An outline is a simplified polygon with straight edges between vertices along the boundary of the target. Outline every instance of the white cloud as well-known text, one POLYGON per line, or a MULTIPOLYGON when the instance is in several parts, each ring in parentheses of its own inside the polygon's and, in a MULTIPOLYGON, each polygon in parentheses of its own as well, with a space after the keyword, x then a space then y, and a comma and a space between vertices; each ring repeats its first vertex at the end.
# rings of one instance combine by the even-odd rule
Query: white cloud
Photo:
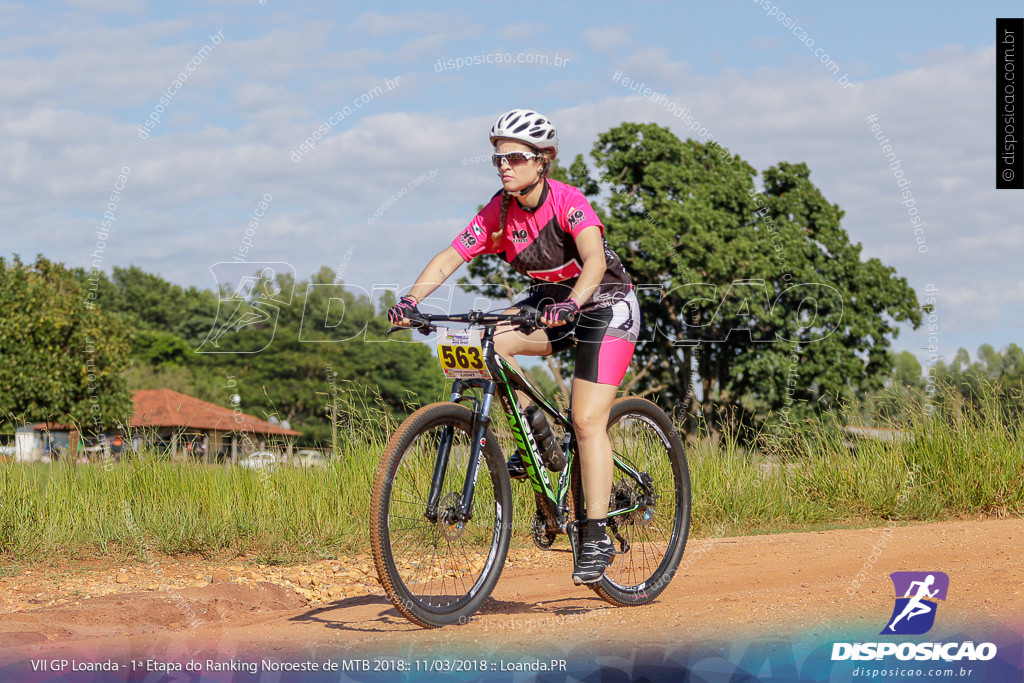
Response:
POLYGON ((628 29, 620 26, 595 28, 586 29, 583 33, 583 37, 588 47, 599 54, 608 54, 631 48, 635 45, 628 29))
POLYGON ((539 23, 525 22, 503 26, 499 29, 498 34, 503 40, 515 43, 524 43, 533 39, 549 30, 550 26, 539 23))
MULTIPOLYGON (((178 282, 210 286, 208 264, 231 257, 258 196, 268 192, 275 198, 260 227, 251 260, 288 260, 303 278, 323 264, 334 266, 351 245, 357 254, 346 267, 346 281, 410 283, 428 257, 445 246, 500 185, 489 163, 462 163, 490 153, 485 134, 498 113, 528 92, 559 128, 563 161, 590 151, 597 135, 625 121, 659 122, 683 138, 695 135, 668 108, 610 81, 615 68, 661 93, 678 108, 684 107, 719 140, 760 171, 782 160, 807 163, 826 197, 847 211, 843 224, 868 257, 879 257, 919 289, 932 282, 943 292, 943 326, 950 351, 976 337, 993 340, 1024 330, 1018 309, 1022 291, 1017 258, 1022 246, 1017 195, 993 190, 994 121, 991 115, 993 48, 969 52, 952 47, 929 53, 894 75, 841 88, 813 58, 770 69, 698 74, 663 48, 638 45, 623 27, 587 28, 582 37, 598 55, 617 55, 606 63, 586 52, 567 70, 522 67, 500 71, 507 90, 500 99, 476 90, 440 103, 425 97, 440 85, 453 89, 500 72, 434 73, 432 59, 478 53, 459 33, 483 30, 461 13, 420 11, 398 17, 367 11, 348 26, 301 20, 268 28, 252 37, 225 25, 225 39, 175 97, 151 138, 140 141, 135 128, 217 25, 199 28, 174 21, 142 23, 126 28, 48 26, 35 35, 6 38, 0 68, 0 204, 0 221, 20 231, 8 247, 30 257, 39 251, 73 266, 85 265, 96 240, 94 230, 120 166, 132 168, 105 256, 109 265, 134 263, 178 282), (865 117, 873 112, 898 153, 925 226, 928 252, 921 254, 895 179, 865 117), (399 76, 401 86, 376 98, 335 126, 296 164, 289 154, 329 116, 387 79, 399 76), (372 226, 366 218, 404 188, 404 192, 372 226), (383 40, 337 41, 344 29, 383 40), (412 188, 409 183, 434 168, 439 175, 412 188)), ((504 41, 541 34, 537 27, 520 23, 498 31, 504 41)), ((919 333, 904 333, 900 340, 914 351, 919 333)), ((552 54, 561 47, 538 43, 534 51, 552 54)))
POLYGON ((475 24, 463 13, 455 10, 436 11, 419 10, 402 14, 388 15, 373 11, 364 12, 351 23, 352 31, 375 37, 383 37, 403 33, 421 35, 426 28, 434 32, 455 34, 464 30, 476 30, 475 24))
POLYGON ((642 82, 656 91, 662 92, 688 84, 692 78, 686 63, 672 60, 667 49, 662 47, 645 47, 632 53, 623 60, 615 63, 616 70, 621 70, 628 79, 642 82))

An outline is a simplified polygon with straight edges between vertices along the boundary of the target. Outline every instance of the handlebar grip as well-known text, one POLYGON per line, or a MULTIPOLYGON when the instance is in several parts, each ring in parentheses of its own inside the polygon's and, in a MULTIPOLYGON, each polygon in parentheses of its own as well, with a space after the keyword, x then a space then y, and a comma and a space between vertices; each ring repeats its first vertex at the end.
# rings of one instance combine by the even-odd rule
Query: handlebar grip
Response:
POLYGON ((410 327, 414 329, 421 334, 428 337, 430 333, 436 331, 436 326, 430 321, 421 317, 410 318, 410 327))
POLYGON ((414 329, 422 335, 427 336, 436 329, 432 322, 422 317, 406 318, 409 322, 409 326, 393 326, 387 333, 387 337, 398 331, 414 329))
POLYGON ((542 314, 539 309, 528 305, 524 305, 520 307, 517 317, 520 323, 536 328, 541 327, 541 322, 542 314))
MULTIPOLYGON (((542 309, 526 305, 525 305, 520 308, 520 315, 524 315, 529 316, 528 323, 537 328, 545 326, 542 324, 543 313, 542 309)), ((570 324, 574 322, 579 314, 578 312, 571 315, 566 319, 566 323, 570 324)))

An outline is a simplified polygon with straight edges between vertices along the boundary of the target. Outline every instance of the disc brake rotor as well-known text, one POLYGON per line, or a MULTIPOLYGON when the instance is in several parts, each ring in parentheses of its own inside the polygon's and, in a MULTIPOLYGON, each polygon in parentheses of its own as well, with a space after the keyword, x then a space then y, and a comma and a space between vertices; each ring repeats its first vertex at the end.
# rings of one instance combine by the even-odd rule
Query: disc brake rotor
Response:
POLYGON ((436 525, 441 535, 450 541, 456 541, 460 539, 465 529, 465 523, 455 521, 455 512, 461 503, 461 494, 453 491, 447 494, 440 500, 438 505, 439 513, 436 525))

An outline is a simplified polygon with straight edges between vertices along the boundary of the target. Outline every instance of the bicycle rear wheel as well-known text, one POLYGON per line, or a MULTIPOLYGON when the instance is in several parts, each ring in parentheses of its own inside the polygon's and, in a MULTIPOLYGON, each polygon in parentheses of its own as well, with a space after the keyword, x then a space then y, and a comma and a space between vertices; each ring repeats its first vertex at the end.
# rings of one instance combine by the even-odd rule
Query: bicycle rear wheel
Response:
MULTIPOLYGON (((634 476, 616 463, 609 510, 636 508, 633 512, 609 517, 608 532, 616 546, 617 553, 602 579, 589 587, 606 601, 617 606, 637 606, 651 602, 665 589, 675 574, 684 551, 689 529, 691 500, 690 479, 684 450, 677 431, 663 411, 650 401, 634 397, 623 397, 612 403, 608 431, 614 456, 640 476, 634 476), (628 548, 624 554, 620 552, 620 541, 613 532, 626 541, 628 548)), ((570 490, 577 519, 586 519, 586 509, 579 472, 580 463, 577 457, 574 461, 570 490)))
POLYGON ((371 500, 371 545, 377 572, 387 595, 398 611, 419 626, 434 627, 467 622, 491 593, 501 573, 509 545, 511 529, 512 499, 506 465, 495 438, 488 432, 474 495, 471 520, 459 523, 450 516, 461 503, 472 441, 473 414, 467 407, 447 402, 428 405, 413 413, 392 435, 378 467, 371 500), (438 450, 447 433, 451 433, 448 464, 441 489, 437 521, 430 521, 425 514, 438 450))

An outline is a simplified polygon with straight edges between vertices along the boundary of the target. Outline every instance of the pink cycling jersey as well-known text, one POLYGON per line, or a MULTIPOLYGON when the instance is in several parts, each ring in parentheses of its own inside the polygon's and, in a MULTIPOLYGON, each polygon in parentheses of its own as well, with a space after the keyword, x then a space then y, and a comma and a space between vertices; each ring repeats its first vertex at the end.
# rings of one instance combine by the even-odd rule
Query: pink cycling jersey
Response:
POLYGON ((585 228, 596 225, 601 231, 605 249, 606 267, 604 276, 593 296, 581 305, 581 310, 591 310, 608 306, 625 297, 632 288, 631 280, 618 256, 604 241, 604 227, 580 189, 555 180, 546 180, 539 205, 533 210, 525 209, 515 199, 509 204, 504 230, 499 230, 502 196, 499 191, 451 244, 467 263, 482 254, 501 254, 516 271, 535 280, 532 290, 561 301, 567 299, 582 270, 582 260, 574 239, 585 228))

